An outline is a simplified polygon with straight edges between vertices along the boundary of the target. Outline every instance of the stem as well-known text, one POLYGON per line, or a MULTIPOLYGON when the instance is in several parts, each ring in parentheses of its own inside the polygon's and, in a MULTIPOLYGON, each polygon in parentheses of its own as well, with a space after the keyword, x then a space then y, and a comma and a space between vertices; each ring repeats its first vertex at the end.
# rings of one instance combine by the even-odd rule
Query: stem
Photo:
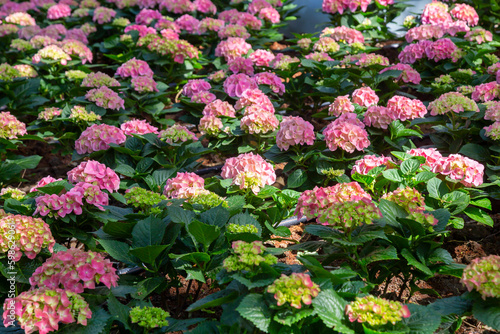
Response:
POLYGON ((194 297, 193 301, 196 301, 198 299, 199 295, 200 292, 203 285, 203 283, 202 282, 198 282, 198 287, 194 297))
POLYGON ((190 280, 187 287, 186 292, 186 293, 185 297, 184 297, 181 305, 179 310, 178 311, 178 315, 180 314, 183 309, 189 295, 189 293, 193 280, 190 280))

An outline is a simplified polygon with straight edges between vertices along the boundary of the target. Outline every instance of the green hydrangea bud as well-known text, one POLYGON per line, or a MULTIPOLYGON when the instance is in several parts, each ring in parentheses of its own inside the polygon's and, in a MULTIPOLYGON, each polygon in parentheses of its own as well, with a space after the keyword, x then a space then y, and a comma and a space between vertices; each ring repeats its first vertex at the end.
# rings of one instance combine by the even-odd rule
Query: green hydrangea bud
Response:
POLYGON ((248 271, 252 271, 262 263, 270 265, 277 263, 277 258, 270 254, 264 255, 265 247, 261 241, 256 241, 249 243, 242 241, 233 241, 232 246, 234 254, 226 258, 223 263, 223 267, 229 272, 234 271, 240 271, 244 270, 248 271))
POLYGON ((314 283, 308 275, 303 273, 294 273, 289 276, 282 275, 279 279, 275 280, 273 284, 268 287, 267 292, 274 293, 274 297, 277 301, 277 305, 280 306, 286 303, 290 303, 291 306, 297 309, 301 309, 303 303, 306 305, 310 305, 313 298, 317 296, 320 290, 318 285, 314 283))
POLYGON ((162 309, 157 307, 146 307, 142 308, 138 306, 131 309, 130 313, 131 323, 138 323, 139 326, 149 329, 166 326, 170 323, 165 319, 171 315, 162 309))
POLYGON ((129 23, 130 25, 130 20, 126 18, 122 17, 118 18, 115 18, 112 23, 113 26, 122 27, 126 27, 129 23))
POLYGON ((161 209, 152 207, 158 204, 163 200, 165 200, 168 198, 164 195, 160 194, 145 189, 140 187, 134 187, 126 191, 125 196, 128 205, 130 205, 143 211, 148 211, 152 213, 157 213, 161 212, 161 209))
POLYGON ((382 198, 398 204, 409 212, 413 210, 420 210, 420 211, 424 210, 425 203, 422 195, 416 189, 408 187, 404 189, 398 189, 392 192, 385 194, 382 198))
POLYGON ((462 281, 470 292, 475 288, 482 296, 483 300, 487 297, 493 297, 500 298, 500 256, 496 255, 491 255, 486 257, 474 259, 465 269, 463 273, 462 281))
POLYGON ((0 196, 8 195, 5 197, 9 198, 8 197, 15 199, 19 201, 23 199, 25 196, 26 194, 27 193, 17 188, 7 187, 8 188, 3 188, 0 192, 0 196))
POLYGON ((83 80, 88 74, 80 70, 69 70, 65 72, 65 76, 70 80, 83 80))
POLYGON ((363 224, 371 224, 373 220, 381 217, 381 212, 372 201, 366 198, 359 198, 358 200, 354 201, 339 202, 333 203, 319 216, 317 220, 320 224, 333 226, 338 229, 347 232, 351 231, 355 228, 363 224))
POLYGON ((232 223, 227 226, 228 233, 251 233, 255 234, 258 233, 258 230, 256 226, 250 224, 242 225, 234 224, 232 223))
POLYGON ((341 176, 345 173, 345 171, 341 169, 336 170, 332 168, 328 168, 330 169, 324 169, 320 170, 320 172, 321 174, 326 176, 330 179, 341 176))
POLYGON ((99 120, 101 120, 101 116, 91 111, 86 110, 84 107, 80 106, 75 106, 71 109, 71 113, 69 117, 69 118, 78 123, 78 122, 83 123, 90 123, 95 122, 99 120))
POLYGON ((416 21, 415 16, 406 16, 404 20, 403 25, 405 28, 409 29, 416 25, 416 21))
POLYGON ((10 48, 15 49, 22 52, 24 51, 28 51, 33 49, 32 45, 28 41, 21 39, 13 39, 11 42, 10 48))
POLYGON ((395 324, 404 318, 408 318, 410 314, 407 306, 395 301, 391 301, 370 295, 363 297, 356 297, 355 301, 346 306, 346 310, 345 311, 351 322, 357 321, 357 322, 362 323, 366 322, 372 326, 381 326, 390 323, 395 324))
POLYGON ((15 78, 19 77, 20 74, 18 70, 6 63, 0 65, 0 80, 7 81, 11 81, 15 78))
POLYGON ((500 62, 500 58, 494 54, 492 53, 488 53, 490 54, 485 54, 484 56, 488 61, 488 65, 496 64, 496 63, 500 62))
POLYGON ((226 208, 230 207, 229 206, 227 202, 220 196, 212 192, 208 191, 201 191, 192 197, 187 200, 191 204, 196 204, 201 205, 206 209, 212 208, 221 205, 226 208))

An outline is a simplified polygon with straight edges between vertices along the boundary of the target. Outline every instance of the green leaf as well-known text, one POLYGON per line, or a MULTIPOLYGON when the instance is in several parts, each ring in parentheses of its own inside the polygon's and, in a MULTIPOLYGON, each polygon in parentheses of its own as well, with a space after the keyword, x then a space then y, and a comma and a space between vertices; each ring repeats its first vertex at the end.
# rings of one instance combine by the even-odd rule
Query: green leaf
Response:
POLYGON ((248 320, 254 324, 257 328, 265 332, 268 332, 268 329, 271 323, 272 316, 271 312, 267 306, 263 295, 257 294, 248 294, 241 302, 236 309, 240 314, 244 318, 248 320))
POLYGON ((487 198, 482 198, 478 199, 472 199, 470 202, 470 204, 476 206, 488 209, 488 210, 492 210, 491 201, 487 198))
POLYGON ((438 328, 440 324, 441 320, 441 316, 437 312, 433 312, 433 310, 425 306, 412 304, 406 304, 410 312, 410 317, 402 320, 403 324, 407 325, 410 329, 410 334, 433 334, 438 328))
POLYGON ((471 309, 472 305, 472 301, 468 299, 463 298, 460 296, 455 296, 451 297, 437 300, 428 306, 432 311, 437 313, 441 316, 446 316, 454 314, 460 316, 467 312, 471 309))
POLYGON ((397 260, 399 259, 396 248, 393 246, 389 246, 386 248, 379 248, 375 250, 361 258, 359 262, 363 265, 365 266, 371 263, 379 261, 393 260, 397 260))
POLYGON ((33 169, 37 167, 39 163, 42 158, 42 156, 37 155, 33 155, 33 156, 14 158, 16 159, 10 159, 4 160, 8 163, 13 163, 22 169, 33 169))
POLYGON ((350 329, 346 323, 345 309, 347 302, 340 297, 333 289, 322 290, 313 300, 312 304, 317 314, 327 327, 335 329, 335 330, 344 334, 355 334, 354 330, 350 329))
POLYGON ((256 227, 257 227, 258 231, 257 235, 260 236, 262 235, 262 227, 258 221, 248 213, 242 213, 234 216, 229 220, 228 224, 247 225, 252 225, 256 227))
POLYGON ((119 164, 114 170, 116 173, 127 176, 128 177, 134 177, 135 175, 135 171, 131 166, 124 164, 119 164))
MULTIPOLYGON (((64 326, 56 333, 61 334, 72 334, 76 333, 83 334, 100 334, 104 332, 108 323, 111 319, 111 315, 105 310, 101 307, 96 308, 91 308, 92 314, 91 319, 88 319, 86 326, 84 326, 74 323, 64 326)), ((4 333, 1 327, 0 328, 0 333, 4 333)), ((11 333, 14 334, 14 332, 11 333)))
POLYGON ((449 209, 451 214, 455 215, 462 212, 462 211, 468 207, 470 199, 470 197, 467 193, 459 191, 453 191, 442 196, 442 200, 446 203, 445 207, 449 209))
POLYGON ((305 183, 307 179, 307 175, 303 170, 299 169, 297 169, 288 177, 287 184, 288 188, 297 188, 304 184, 305 183))
POLYGON ((45 186, 42 187, 38 187, 37 190, 46 194, 52 195, 53 194, 59 194, 69 185, 67 181, 61 180, 63 181, 57 181, 50 183, 45 186))
POLYGON ((431 178, 427 183, 427 189, 431 198, 439 199, 447 193, 447 188, 445 184, 440 179, 436 178, 431 178))
POLYGON ((172 221, 176 223, 189 224, 193 219, 195 215, 192 211, 186 210, 180 207, 175 206, 171 206, 167 209, 170 217, 172 221))
POLYGON ((296 323, 303 319, 312 315, 315 313, 314 309, 303 309, 297 310, 285 309, 281 309, 283 310, 279 310, 274 316, 273 319, 277 322, 287 326, 291 326, 296 323))
POLYGON ((155 276, 157 277, 152 277, 145 279, 141 281, 136 285, 137 289, 132 295, 132 297, 141 300, 143 300, 156 290, 159 287, 164 283, 166 282, 166 280, 164 276, 155 276))
POLYGON ((111 293, 108 298, 108 310, 109 312, 113 317, 124 325, 126 329, 131 330, 129 322, 129 314, 131 309, 128 306, 121 304, 111 293))
POLYGON ((482 322, 486 325, 496 330, 500 330, 500 300, 493 298, 489 298, 484 301, 482 300, 478 300, 474 303, 473 308, 473 314, 476 319, 482 322))
POLYGON ((388 222, 389 223, 394 226, 398 226, 400 225, 398 221, 397 222, 397 218, 404 218, 408 215, 406 211, 401 207, 395 203, 384 199, 381 199, 379 204, 379 208, 383 216, 388 222))
POLYGON ((139 162, 136 167, 136 171, 139 173, 148 173, 154 162, 155 161, 151 158, 142 158, 139 162))
POLYGON ((219 237, 220 233, 220 229, 216 226, 206 224, 201 222, 197 220, 193 220, 187 227, 188 231, 195 240, 203 245, 207 249, 213 241, 215 241, 219 237))
POLYGON ((257 195, 257 197, 265 199, 270 197, 274 194, 280 191, 279 189, 273 186, 267 185, 265 185, 259 192, 257 195))
POLYGON ((133 240, 132 245, 134 248, 139 247, 146 247, 152 245, 157 245, 161 244, 165 231, 167 224, 161 219, 154 217, 150 216, 145 219, 138 222, 134 227, 132 233, 132 238, 133 240))
POLYGON ((469 217, 474 220, 484 224, 488 226, 493 227, 494 223, 493 219, 484 211, 482 209, 474 207, 467 207, 463 212, 469 217))
POLYGON ((130 253, 138 258, 142 261, 149 264, 153 264, 158 256, 169 246, 167 245, 153 245, 149 246, 141 247, 138 248, 130 249, 130 253))
POLYGON ((413 183, 417 184, 422 182, 426 182, 432 179, 436 176, 436 174, 429 171, 425 171, 418 173, 415 178, 415 182, 413 183))
POLYGON ((119 221, 121 222, 115 221, 108 221, 102 228, 104 232, 112 236, 119 238, 126 238, 131 237, 132 231, 136 223, 125 222, 119 221))
POLYGON ((410 159, 409 159, 402 162, 400 168, 403 173, 403 174, 408 175, 415 173, 419 168, 420 166, 420 162, 416 159, 412 159, 414 158, 410 159))
POLYGON ((419 270, 432 277, 434 273, 424 264, 418 261, 408 249, 404 249, 401 251, 401 255, 407 260, 409 265, 413 266, 419 270))
POLYGON ((400 181, 401 183, 404 179, 400 174, 401 172, 397 169, 390 169, 382 172, 382 175, 388 180, 399 183, 400 181))
POLYGON ((99 239, 98 241, 102 246, 107 253, 113 258, 117 260, 131 265, 135 265, 137 261, 134 257, 129 254, 129 247, 126 243, 113 240, 109 240, 99 239))
POLYGON ((490 153, 488 149, 488 148, 483 145, 469 143, 463 146, 462 147, 458 153, 466 156, 472 159, 483 162, 489 160, 490 158, 490 153))
POLYGON ((221 227, 225 226, 228 220, 229 220, 230 214, 228 210, 219 205, 218 207, 212 208, 204 212, 200 215, 200 221, 209 225, 211 225, 221 227))
POLYGON ((225 289, 220 291, 213 293, 203 299, 199 300, 192 304, 187 308, 187 311, 191 312, 203 309, 207 309, 219 306, 224 304, 229 303, 236 299, 238 296, 238 292, 234 290, 225 289))

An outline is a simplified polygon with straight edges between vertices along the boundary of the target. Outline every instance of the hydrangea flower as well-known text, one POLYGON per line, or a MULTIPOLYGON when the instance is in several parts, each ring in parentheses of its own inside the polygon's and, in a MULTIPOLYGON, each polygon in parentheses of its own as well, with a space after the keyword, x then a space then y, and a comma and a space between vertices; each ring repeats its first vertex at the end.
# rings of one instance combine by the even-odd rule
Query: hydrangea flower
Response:
POLYGON ((396 95, 389 99, 387 103, 387 108, 394 112, 399 120, 403 121, 408 120, 412 120, 416 118, 423 118, 427 114, 427 110, 424 104, 420 100, 416 99, 412 99, 402 96, 396 95))
POLYGON ((170 144, 189 141, 187 140, 197 141, 198 139, 195 134, 186 128, 186 127, 179 124, 175 124, 165 130, 161 130, 157 137, 165 141, 170 144))
POLYGON ((200 92, 209 91, 211 88, 211 84, 206 81, 202 79, 190 79, 183 87, 182 93, 184 96, 191 97, 195 94, 200 92))
POLYGON ((142 307, 138 306, 130 309, 130 318, 132 323, 136 323, 140 326, 149 329, 166 326, 170 323, 165 319, 171 316, 169 313, 158 307, 142 307))
POLYGON ((479 108, 476 103, 471 99, 457 92, 450 92, 442 95, 437 99, 429 104, 428 109, 432 116, 441 115, 445 114, 449 112, 453 112, 458 113, 466 111, 472 111, 479 112, 479 108))
POLYGON ((433 1, 425 6, 421 18, 422 24, 440 24, 452 21, 451 15, 448 12, 448 5, 442 2, 438 1, 433 1))
POLYGON ((492 82, 481 84, 475 87, 471 97, 475 101, 479 101, 483 102, 490 101, 496 99, 500 97, 500 85, 496 81, 492 81, 492 82))
POLYGON ((372 126, 376 128, 387 129, 392 122, 398 118, 396 112, 392 109, 386 107, 378 106, 370 106, 367 110, 364 115, 363 123, 368 126, 372 126))
POLYGON ((217 11, 217 7, 209 0, 194 0, 193 4, 196 10, 197 11, 206 14, 210 14, 208 13, 215 14, 217 11))
POLYGON ((258 89, 246 89, 242 94, 240 98, 235 105, 235 109, 237 110, 254 105, 256 105, 268 112, 274 114, 275 110, 273 105, 268 96, 258 89))
POLYGON ((104 7, 101 6, 94 9, 93 19, 91 19, 99 24, 111 23, 112 19, 116 16, 116 11, 110 8, 104 7))
POLYGON ((258 85, 266 85, 270 86, 271 90, 275 93, 282 96, 285 91, 285 87, 281 78, 274 73, 270 72, 260 72, 262 73, 257 73, 253 78, 257 84, 258 85))
POLYGON ((139 24, 143 24, 147 25, 151 24, 154 20, 158 20, 163 18, 162 14, 159 11, 150 9, 144 8, 136 15, 135 19, 135 23, 139 24))
POLYGON ((95 103, 97 106, 105 108, 114 110, 125 109, 124 100, 116 92, 105 86, 100 86, 102 87, 96 88, 91 90, 86 93, 85 98, 90 101, 95 103))
POLYGON ((312 42, 313 41, 309 38, 302 38, 297 41, 297 45, 302 49, 308 49, 310 46, 312 42))
POLYGON ((395 301, 391 301, 371 295, 363 297, 356 297, 356 300, 347 305, 345 311, 349 318, 350 323, 351 322, 367 323, 372 326, 381 326, 390 323, 395 324, 405 318, 410 317, 410 312, 407 306, 395 301))
POLYGON ((251 89, 258 89, 258 86, 255 80, 247 75, 242 73, 236 73, 238 74, 233 74, 228 77, 225 81, 223 85, 224 90, 229 96, 234 97, 242 97, 245 91, 251 89))
POLYGON ((89 160, 81 163, 76 167, 67 173, 68 177, 68 181, 75 184, 82 182, 88 183, 96 185, 101 189, 105 189, 111 192, 118 191, 120 184, 120 180, 117 174, 110 168, 105 165, 93 160, 89 160))
POLYGON ((0 196, 3 196, 8 195, 8 197, 13 198, 19 201, 23 199, 27 193, 17 188, 7 187, 5 188, 3 188, 0 192, 0 196))
POLYGON ((219 99, 217 99, 206 105, 201 113, 205 116, 218 116, 235 117, 235 110, 233 106, 227 102, 219 99))
POLYGON ((333 61, 333 59, 325 52, 313 52, 305 56, 306 59, 311 59, 318 62, 327 61, 333 61))
POLYGON ((246 153, 226 160, 221 173, 222 178, 227 179, 233 179, 232 184, 239 186, 242 189, 251 189, 254 194, 256 194, 266 185, 271 185, 276 182, 276 174, 272 165, 266 162, 260 155, 256 155, 252 153, 246 153))
POLYGON ((69 118, 77 122, 81 122, 88 123, 96 122, 97 120, 101 120, 101 116, 96 114, 92 111, 88 111, 82 106, 73 106, 71 110, 71 115, 70 113, 69 118))
POLYGON ((382 198, 395 203, 404 208, 408 212, 415 211, 423 211, 425 208, 425 204, 423 195, 414 188, 407 187, 405 188, 399 188, 392 192, 387 193, 382 196, 382 198))
POLYGON ((42 49, 37 52, 32 58, 33 63, 38 63, 42 61, 43 59, 47 59, 51 60, 58 61, 62 64, 60 65, 66 65, 69 60, 71 60, 71 58, 64 50, 59 47, 55 45, 48 45, 42 49))
POLYGON ((355 90, 352 95, 352 101, 363 107, 365 107, 374 106, 378 104, 379 98, 375 92, 374 90, 369 87, 362 87, 360 88, 355 90))
POLYGON ((193 197, 196 193, 200 191, 204 191, 204 179, 196 174, 194 173, 184 172, 186 173, 178 173, 176 177, 167 180, 165 188, 163 193, 169 198, 188 198, 193 197))
POLYGON ((415 148, 417 149, 412 149, 406 152, 408 154, 414 156, 421 156, 426 158, 426 162, 423 165, 427 166, 433 169, 440 163, 443 158, 440 152, 435 148, 430 148, 426 149, 422 148, 415 148))
POLYGON ((276 136, 276 144, 280 150, 288 150, 290 146, 299 145, 313 145, 315 139, 314 128, 312 124, 299 117, 287 116, 289 117, 284 117, 280 125, 280 128, 276 136))
POLYGON ((481 28, 477 28, 475 29, 470 31, 466 33, 464 37, 467 41, 474 42, 478 43, 476 44, 481 44, 485 42, 490 42, 493 40, 493 36, 491 32, 487 30, 481 28))
POLYGON ((180 29, 185 31, 189 33, 193 33, 196 31, 199 24, 199 20, 192 16, 188 14, 185 14, 175 20, 175 22, 180 29))
POLYGON ((88 304, 83 297, 73 292, 61 289, 32 289, 34 290, 24 291, 14 298, 7 298, 4 303, 4 326, 8 326, 10 322, 9 313, 9 306, 14 305, 16 319, 20 324, 21 328, 30 333, 37 331, 41 334, 45 334, 59 329, 58 323, 68 324, 75 322, 83 326, 87 326, 87 320, 93 316, 88 304))
POLYGON ((275 59, 275 55, 270 51, 261 49, 258 49, 249 54, 249 59, 257 66, 264 67, 268 67, 270 66, 270 62, 275 59))
POLYGON ((120 83, 115 79, 104 73, 97 71, 99 72, 92 72, 85 76, 83 79, 81 86, 84 87, 90 87, 97 88, 103 86, 111 87, 115 87, 120 86, 120 83))
POLYGON ((354 106, 350 100, 348 95, 344 95, 346 96, 340 96, 336 97, 333 103, 329 105, 328 111, 330 116, 334 116, 338 117, 343 114, 348 113, 353 113, 355 109, 354 106))
POLYGON ((318 295, 320 291, 319 286, 311 280, 310 276, 304 273, 293 273, 289 276, 282 274, 280 278, 275 280, 272 285, 267 288, 267 292, 274 293, 274 297, 277 301, 277 305, 280 306, 289 303, 291 307, 298 309, 302 309, 302 303, 305 305, 309 305, 312 303, 312 299, 318 295))
POLYGON ((497 121, 492 124, 492 125, 485 127, 484 128, 485 132, 485 136, 488 137, 492 138, 494 140, 499 140, 500 138, 500 121, 497 121))
POLYGON ((150 133, 158 134, 158 128, 155 127, 150 124, 145 120, 131 120, 121 124, 120 127, 124 134, 130 136, 134 134, 141 134, 139 135, 150 133))
POLYGON ((50 176, 46 176, 37 182, 30 190, 30 192, 34 192, 39 190, 38 189, 39 187, 43 187, 51 183, 63 180, 61 178, 57 179, 56 179, 50 176))
POLYGON ((93 59, 93 55, 90 49, 86 45, 81 42, 77 40, 70 39, 66 39, 61 42, 62 46, 62 50, 68 54, 69 55, 75 55, 79 57, 82 61, 82 64, 85 64, 87 62, 91 63, 93 59))
POLYGON ((354 165, 352 170, 352 174, 357 173, 363 175, 367 175, 369 171, 377 167, 381 166, 385 166, 388 168, 395 163, 388 157, 382 156, 378 157, 374 155, 366 155, 361 159, 357 160, 354 165))
POLYGON ((15 116, 10 114, 10 112, 0 112, 0 138, 9 139, 17 139, 19 135, 20 137, 27 133, 26 129, 26 125, 18 120, 15 116))
POLYGON ((275 115, 266 111, 266 110, 258 105, 253 105, 246 108, 245 112, 240 124, 241 129, 251 134, 257 134, 261 133, 264 134, 275 130, 279 127, 279 122, 275 115))
POLYGON ((275 69, 279 69, 284 71, 290 69, 292 63, 296 63, 300 62, 299 58, 283 54, 278 54, 270 63, 270 67, 271 67, 275 69))
POLYGON ((70 6, 60 3, 62 4, 56 4, 50 7, 47 12, 47 18, 51 20, 54 20, 66 17, 69 17, 71 14, 71 10, 70 6))
POLYGON ((339 147, 346 152, 351 153, 355 151, 355 150, 362 151, 370 145, 370 142, 368 138, 368 134, 364 128, 365 126, 362 122, 357 119, 357 115, 353 113, 344 113, 337 119, 328 125, 323 132, 328 147, 331 151, 335 151, 339 147))
MULTIPOLYGON (((165 196, 145 189, 140 187, 135 187, 126 190, 125 197, 127 201, 127 205, 130 205, 136 208, 138 208, 142 211, 146 211, 152 207, 158 204, 163 200, 165 200, 168 198, 165 196)), ((152 210, 153 213, 156 213, 157 210, 152 210)), ((160 209, 158 213, 162 211, 160 209)))
POLYGON ((213 31, 218 32, 223 27, 224 27, 225 22, 222 20, 206 17, 201 20, 197 27, 197 33, 199 34, 203 34, 207 32, 208 31, 213 31))
POLYGON ((270 265, 277 263, 277 258, 270 254, 264 255, 265 249, 266 249, 261 241, 256 241, 249 243, 242 241, 233 241, 232 244, 233 255, 228 256, 223 262, 223 266, 228 272, 237 271, 252 271, 262 263, 270 265))
POLYGON ((117 75, 123 78, 127 77, 148 76, 153 76, 154 74, 149 66, 146 61, 139 60, 134 57, 123 64, 117 69, 116 74, 117 75))
POLYGON ((80 136, 75 143, 75 148, 78 154, 90 153, 102 150, 106 150, 111 147, 108 145, 111 143, 119 145, 126 141, 126 137, 122 130, 116 127, 104 124, 96 125, 98 124, 94 124, 85 130, 84 130, 80 136))
POLYGON ((188 12, 194 11, 195 9, 194 5, 191 1, 187 0, 173 0, 169 1, 162 1, 160 7, 160 11, 164 6, 167 10, 167 11, 171 12, 175 14, 182 14, 188 12))
POLYGON ((320 52, 333 53, 339 51, 340 47, 337 43, 332 37, 324 36, 325 37, 320 37, 318 41, 313 45, 313 50, 320 52))
POLYGON ((469 5, 465 4, 456 4, 452 10, 450 12, 456 19, 464 21, 470 26, 474 26, 478 24, 479 20, 479 17, 477 13, 473 7, 469 5))
POLYGON ((473 259, 469 265, 464 270, 462 278, 462 283, 466 286, 469 291, 477 290, 485 300, 487 297, 500 298, 500 256, 496 255, 492 255, 481 258, 473 259))
POLYGON ((251 36, 250 33, 248 33, 247 29, 243 26, 235 24, 229 24, 225 26, 222 26, 218 31, 218 37, 221 39, 236 38, 240 38, 244 40, 249 38, 251 36))
POLYGON ((74 248, 55 253, 49 258, 39 267, 35 271, 30 278, 30 283, 32 287, 55 289, 61 288, 76 293, 82 293, 86 289, 95 289, 96 284, 102 283, 109 288, 117 286, 118 276, 112 262, 101 253, 86 251, 74 248))
POLYGON ((445 158, 444 158, 437 164, 433 167, 432 171, 449 177, 454 180, 458 180, 467 187, 475 187, 479 186, 483 183, 484 171, 484 165, 472 159, 456 154, 452 154, 445 158))
POLYGON ((215 55, 224 57, 226 61, 236 58, 236 57, 246 55, 251 48, 251 45, 242 38, 236 37, 230 37, 226 40, 222 40, 217 46, 215 50, 215 55))
POLYGON ((372 224, 373 220, 380 218, 382 216, 380 211, 372 201, 366 198, 354 198, 353 200, 349 201, 331 203, 329 206, 323 209, 320 216, 318 216, 317 221, 319 224, 332 226, 346 233, 363 224, 372 224))
POLYGON ((255 225, 249 224, 241 225, 232 223, 228 225, 227 226, 227 231, 230 233, 249 233, 256 234, 258 233, 258 229, 255 225))
POLYGON ((19 215, 6 215, 0 218, 0 253, 7 253, 9 259, 16 262, 20 260, 23 254, 32 260, 43 248, 47 248, 52 254, 55 241, 52 235, 49 225, 45 223, 42 219, 19 215))
POLYGON ((408 83, 412 83, 418 85, 421 81, 421 77, 419 73, 409 65, 407 64, 399 63, 397 64, 386 68, 380 71, 380 73, 383 73, 389 70, 398 70, 402 71, 401 75, 397 78, 394 80, 397 81, 402 80, 403 82, 408 83))
POLYGON ((253 63, 251 59, 247 59, 243 57, 236 57, 236 58, 229 60, 228 63, 229 70, 233 72, 234 73, 241 73, 249 75, 253 75, 254 73, 253 63))
POLYGON ((274 8, 263 8, 259 13, 259 18, 260 18, 271 23, 276 24, 280 22, 280 15, 278 11, 274 8))
POLYGON ((35 26, 36 24, 35 19, 29 14, 25 12, 15 12, 5 17, 5 22, 16 24, 22 26, 35 26))
POLYGON ((144 37, 148 35, 149 34, 155 35, 156 37, 156 29, 152 27, 149 27, 145 25, 139 25, 130 25, 126 27, 125 26, 124 33, 127 33, 131 31, 138 31, 139 35, 139 37, 144 37))

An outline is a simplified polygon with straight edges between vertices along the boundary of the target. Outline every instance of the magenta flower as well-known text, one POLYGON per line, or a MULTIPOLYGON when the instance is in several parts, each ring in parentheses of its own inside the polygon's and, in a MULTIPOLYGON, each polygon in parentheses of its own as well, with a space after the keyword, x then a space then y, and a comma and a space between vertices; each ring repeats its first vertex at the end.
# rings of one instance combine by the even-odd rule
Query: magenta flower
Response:
POLYGON ((101 87, 93 89, 87 92, 85 96, 88 101, 94 102, 97 106, 105 108, 114 110, 125 109, 124 102, 125 102, 118 94, 118 93, 105 86, 101 86, 101 87))
POLYGON ((380 166, 384 166, 388 167, 394 164, 391 158, 383 156, 378 157, 374 155, 366 155, 361 159, 357 160, 354 165, 352 170, 352 174, 357 173, 364 175, 367 175, 369 171, 375 168, 380 166))
POLYGON ((182 92, 184 96, 191 97, 195 94, 200 92, 209 91, 211 88, 211 84, 206 81, 202 79, 191 79, 184 85, 183 90, 182 92))
POLYGON ((235 37, 231 37, 226 40, 221 41, 217 46, 215 50, 215 55, 224 57, 226 61, 236 58, 236 57, 246 55, 251 48, 251 45, 245 42, 244 38, 235 37))
POLYGON ((235 105, 235 109, 238 110, 253 105, 257 105, 268 112, 274 114, 275 110, 273 105, 269 98, 263 92, 258 89, 246 89, 242 94, 240 98, 235 105))
POLYGON ((372 126, 376 128, 387 129, 392 122, 398 118, 396 112, 392 109, 380 106, 372 106, 367 109, 364 116, 363 123, 368 126, 372 126))
POLYGON ((306 121, 302 117, 297 117, 287 116, 289 117, 284 117, 280 125, 280 128, 276 136, 276 144, 280 150, 288 150, 290 146, 299 145, 313 145, 315 139, 314 128, 311 123, 306 121))
POLYGON ((434 172, 449 176, 452 180, 458 180, 467 187, 475 187, 479 186, 483 183, 484 171, 484 165, 476 161, 458 154, 454 154, 442 159, 439 164, 436 164, 432 170, 434 172))
POLYGON ((416 118, 423 118, 427 114, 427 110, 424 104, 420 100, 416 99, 412 99, 402 96, 395 95, 389 100, 386 107, 396 114, 397 118, 402 121, 415 119, 416 118))
POLYGON ((254 79, 243 73, 239 73, 237 74, 233 74, 228 77, 223 84, 224 90, 229 96, 234 97, 242 97, 244 92, 247 90, 258 89, 258 86, 254 79))
POLYGON ((47 18, 51 20, 55 20, 61 18, 67 17, 71 15, 71 9, 68 5, 64 4, 57 4, 50 7, 47 12, 47 18))
POLYGON ((448 5, 438 1, 433 1, 425 6, 421 18, 422 24, 440 24, 452 21, 451 15, 448 12, 448 5))
POLYGON ((249 75, 253 75, 254 73, 253 63, 251 59, 246 59, 242 57, 236 57, 236 58, 229 60, 228 63, 229 70, 233 72, 234 73, 241 73, 249 75))
POLYGON ((153 76, 154 74, 149 66, 146 61, 139 60, 134 57, 123 64, 117 69, 116 74, 117 75, 123 78, 127 77, 148 76, 153 76))
POLYGON ((474 26, 478 24, 479 20, 479 17, 477 13, 473 7, 469 5, 465 4, 456 4, 452 10, 450 12, 456 19, 464 21, 470 26, 474 26))
POLYGON ((273 72, 260 72, 262 73, 257 73, 253 78, 257 84, 258 85, 268 85, 275 94, 282 95, 285 91, 285 87, 283 83, 284 80, 283 80, 273 72))
POLYGON ((105 189, 111 192, 119 190, 120 180, 117 174, 110 168, 105 165, 93 160, 89 160, 83 162, 78 166, 68 172, 68 181, 74 184, 82 182, 97 185, 101 189, 105 189))
POLYGON ((126 139, 125 135, 122 130, 116 127, 104 124, 98 125, 94 124, 85 130, 84 130, 79 138, 75 143, 75 148, 78 154, 92 153, 93 152, 102 150, 106 150, 110 147, 109 144, 112 143, 118 145, 124 143, 126 139))

